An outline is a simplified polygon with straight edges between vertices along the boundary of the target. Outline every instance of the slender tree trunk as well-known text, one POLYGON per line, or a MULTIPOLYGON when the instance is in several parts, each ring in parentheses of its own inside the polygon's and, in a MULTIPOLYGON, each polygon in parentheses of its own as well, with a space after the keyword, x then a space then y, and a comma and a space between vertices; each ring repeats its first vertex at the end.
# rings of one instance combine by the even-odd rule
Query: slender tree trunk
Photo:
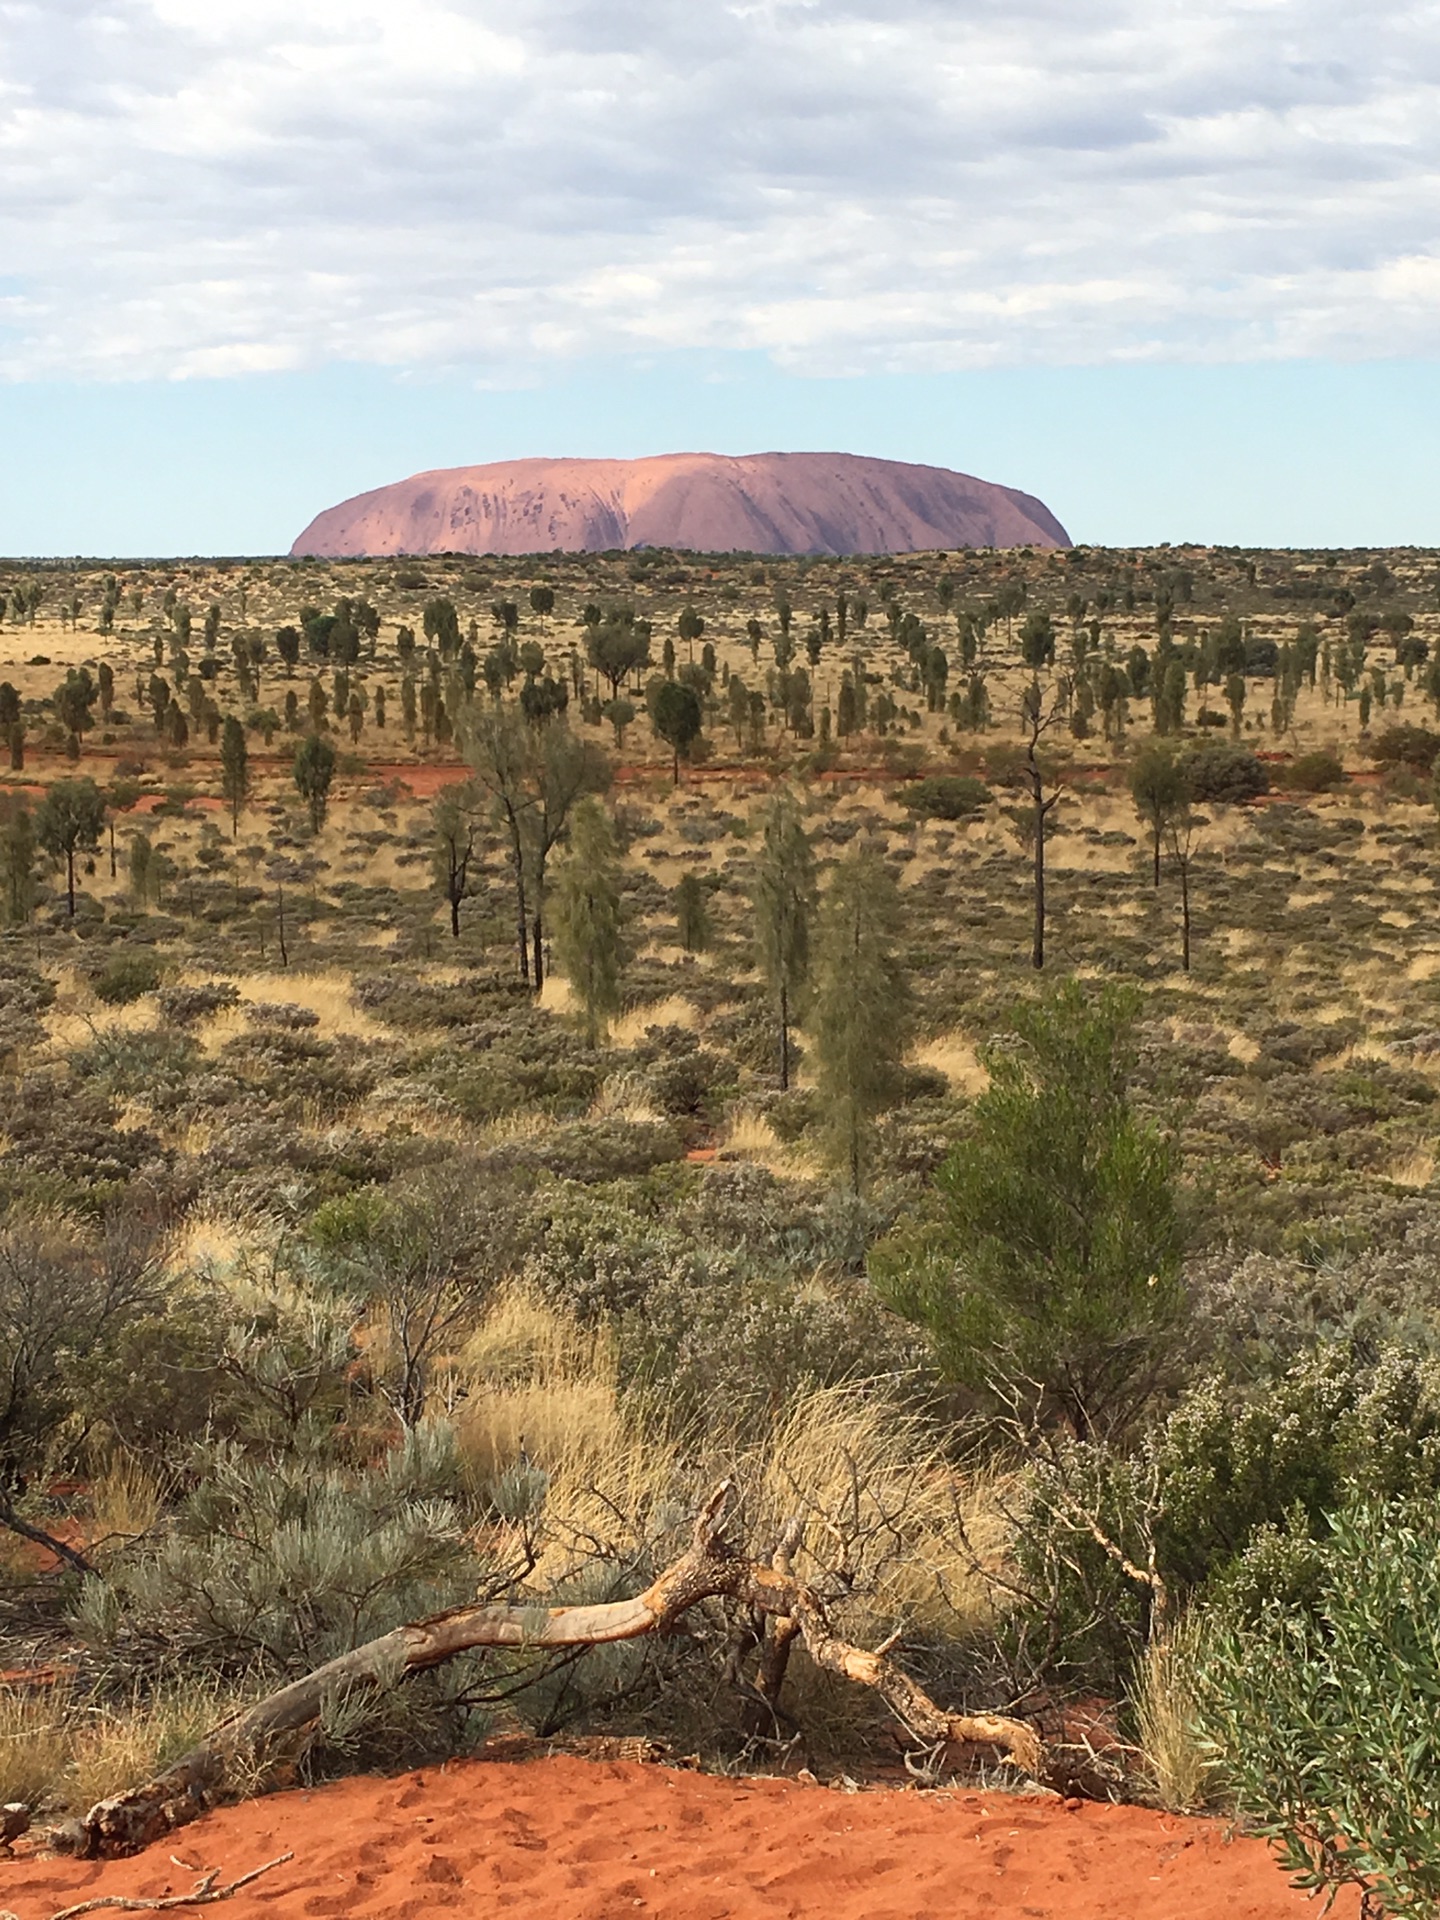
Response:
POLYGON ((1040 798, 1037 786, 1035 807, 1034 886, 1034 926, 1032 948, 1032 968, 1037 971, 1043 970, 1045 961, 1045 823, 1047 810, 1040 798))
POLYGON ((1188 859, 1183 858, 1178 861, 1181 887, 1182 921, 1182 971, 1189 973, 1191 962, 1191 928, 1188 859))
POLYGON ((74 851, 70 847, 67 851, 67 891, 68 917, 73 919, 75 912, 75 894, 74 851))
POLYGON ((1161 882, 1161 824, 1158 814, 1153 829, 1153 887, 1158 890, 1161 882))
POLYGON ((780 994, 780 1083, 782 1092, 789 1089, 788 1000, 788 988, 782 979, 780 994))
POLYGON ((460 934, 460 897, 453 884, 449 895, 451 914, 451 925, 452 937, 458 939, 460 934))
POLYGON ((523 847, 518 819, 512 807, 507 804, 505 810, 512 843, 511 857, 516 886, 517 942, 520 976, 527 987, 530 983, 529 951, 527 925, 528 915, 523 862, 523 847))
POLYGON ((114 881, 117 876, 117 865, 115 831, 113 818, 108 824, 109 840, 109 860, 110 878, 114 881))
POLYGON ((92 1562, 71 1545, 53 1535, 22 1520, 15 1512, 8 1498, 0 1495, 0 1525, 28 1541, 43 1548, 82 1574, 94 1574, 96 1570, 92 1562))
POLYGON ((542 989, 544 982, 543 935, 542 914, 538 906, 533 917, 532 934, 533 984, 537 996, 542 989))
POLYGON ((278 943, 282 967, 288 967, 288 954, 285 935, 284 903, 283 884, 277 883, 277 929, 278 943))

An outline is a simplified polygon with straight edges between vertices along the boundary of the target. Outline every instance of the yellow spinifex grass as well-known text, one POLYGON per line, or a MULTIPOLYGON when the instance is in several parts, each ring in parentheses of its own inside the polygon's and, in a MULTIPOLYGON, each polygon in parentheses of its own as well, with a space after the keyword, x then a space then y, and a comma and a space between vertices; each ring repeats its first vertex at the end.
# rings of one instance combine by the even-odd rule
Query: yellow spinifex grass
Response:
POLYGON ((458 1444, 475 1486, 489 1488, 521 1465, 545 1476, 544 1543, 537 1579, 561 1580, 584 1552, 583 1543, 640 1527, 677 1487, 675 1451, 660 1419, 648 1419, 622 1401, 614 1342, 605 1328, 587 1328, 523 1288, 504 1293, 458 1355, 456 1371, 469 1392, 456 1417, 458 1444))
POLYGON ((813 1577, 844 1564, 858 1597, 844 1608, 846 1630, 861 1640, 902 1624, 952 1635, 978 1628, 995 1617, 995 1592, 984 1570, 1002 1560, 1009 1536, 994 1477, 961 1475, 945 1458, 933 1431, 921 1417, 898 1407, 887 1393, 865 1383, 847 1383, 806 1393, 758 1444, 745 1475, 757 1485, 757 1535, 774 1538, 792 1515, 804 1522, 804 1542, 797 1568, 813 1577))
POLYGON ((72 1743, 72 1718, 69 1691, 61 1687, 23 1688, 0 1686, 0 1803, 20 1802, 32 1808, 56 1797, 60 1790, 70 1762, 72 1743))
MULTIPOLYGON (((171 1687, 149 1696, 138 1695, 118 1706, 106 1705, 72 1713, 69 1766, 62 1784, 65 1797, 75 1808, 87 1808, 103 1797, 139 1787, 200 1742, 209 1730, 245 1702, 245 1697, 216 1680, 171 1687)), ((253 1790, 256 1781, 243 1776, 231 1780, 230 1787, 240 1795, 253 1790)))
POLYGON ((1214 1777, 1214 1759, 1202 1740, 1194 1679, 1201 1656, 1200 1636, 1189 1619, 1182 1617, 1168 1638, 1151 1642, 1139 1667, 1136 1710, 1141 1750, 1157 1804, 1172 1812, 1190 1811, 1205 1805, 1214 1777))
POLYGON ((145 1535, 154 1527, 160 1514, 162 1495, 158 1481, 138 1463, 122 1454, 115 1454, 91 1484, 91 1529, 95 1549, 103 1555, 145 1535))

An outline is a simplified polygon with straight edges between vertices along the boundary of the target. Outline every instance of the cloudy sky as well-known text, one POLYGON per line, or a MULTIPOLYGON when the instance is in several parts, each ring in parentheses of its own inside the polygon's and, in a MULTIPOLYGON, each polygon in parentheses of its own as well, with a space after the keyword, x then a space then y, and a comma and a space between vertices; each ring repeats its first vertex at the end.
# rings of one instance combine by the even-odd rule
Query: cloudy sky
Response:
POLYGON ((0 0, 0 552, 277 548, 330 499, 421 467, 520 454, 820 445, 940 461, 1039 491, 1084 538, 1440 540, 1440 4, 1275 0, 506 0, 0 0))

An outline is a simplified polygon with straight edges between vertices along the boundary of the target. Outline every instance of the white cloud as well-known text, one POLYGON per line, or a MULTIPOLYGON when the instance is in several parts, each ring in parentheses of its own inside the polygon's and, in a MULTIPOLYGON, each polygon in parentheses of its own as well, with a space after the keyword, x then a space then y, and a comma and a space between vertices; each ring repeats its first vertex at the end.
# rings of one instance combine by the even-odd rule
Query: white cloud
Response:
POLYGON ((1319 0, 786 0, 728 5, 702 0, 0 0, 0 370, 12 376, 200 377, 337 360, 469 368, 492 384, 583 353, 748 348, 815 372, 1107 359, 1426 354, 1440 348, 1440 5, 1319 0))

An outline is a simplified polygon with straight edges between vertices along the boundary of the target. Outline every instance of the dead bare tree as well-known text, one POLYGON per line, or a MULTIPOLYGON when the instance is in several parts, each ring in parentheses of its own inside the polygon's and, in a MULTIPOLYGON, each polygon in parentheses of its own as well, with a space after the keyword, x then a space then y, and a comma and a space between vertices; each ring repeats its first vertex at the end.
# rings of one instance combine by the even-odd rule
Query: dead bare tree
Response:
POLYGON ((1198 831, 1207 823, 1203 816, 1197 815, 1187 807, 1167 823, 1166 831, 1174 867, 1180 878, 1182 926, 1182 971, 1189 973, 1191 964, 1192 927, 1191 904, 1191 875, 1198 831))
POLYGON ((1072 690, 1069 680, 1059 676, 1046 691, 1033 679, 1021 698, 1021 722, 1025 745, 1011 779, 1030 800, 1030 816, 1024 827, 1032 842, 1034 914, 1031 963, 1034 970, 1043 970, 1045 960, 1046 902, 1045 842, 1049 821, 1066 788, 1061 769, 1052 756, 1042 753, 1042 740, 1068 711, 1072 690))
POLYGON ((747 1557, 721 1531, 733 1483, 723 1482, 698 1515, 689 1549, 637 1597, 619 1602, 551 1608, 497 1604, 467 1606, 412 1623, 348 1652, 220 1724, 200 1745, 146 1785, 98 1802, 82 1820, 56 1832, 56 1843, 91 1856, 131 1853, 202 1813, 217 1798, 234 1763, 304 1734, 337 1696, 357 1688, 381 1691, 470 1651, 487 1648, 538 1650, 593 1647, 670 1631, 688 1610, 707 1598, 722 1598, 748 1608, 771 1629, 763 1649, 759 1692, 777 1698, 791 1647, 798 1640, 818 1667, 875 1691, 917 1746, 933 1749, 947 1742, 991 1745, 1022 1772, 1044 1779, 1048 1771, 1048 1753, 1030 1723, 1000 1714, 949 1714, 889 1658, 894 1638, 872 1652, 836 1638, 820 1596, 790 1572, 801 1524, 789 1523, 768 1562, 747 1557))

